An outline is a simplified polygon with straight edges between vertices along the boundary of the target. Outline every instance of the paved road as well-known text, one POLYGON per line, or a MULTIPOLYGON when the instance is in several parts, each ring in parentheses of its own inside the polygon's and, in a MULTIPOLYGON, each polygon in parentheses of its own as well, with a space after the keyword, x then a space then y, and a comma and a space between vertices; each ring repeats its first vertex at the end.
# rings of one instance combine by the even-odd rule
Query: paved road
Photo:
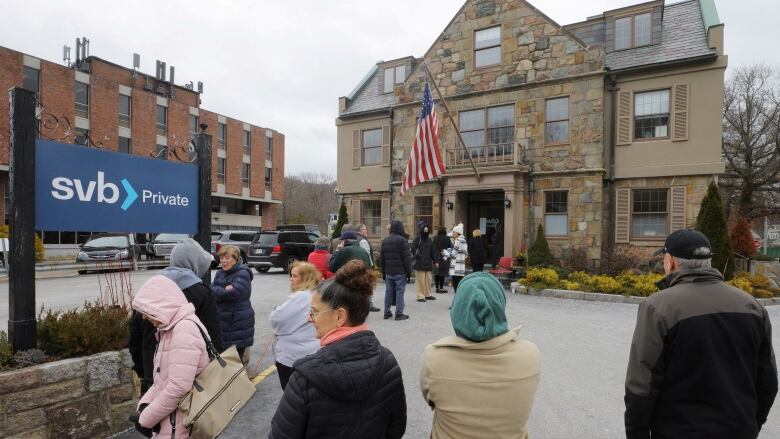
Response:
MULTIPOLYGON (((601 303, 511 295, 507 298, 510 325, 523 324, 523 337, 537 343, 542 353, 542 379, 530 421, 533 437, 539 439, 596 438, 600 439, 623 438, 623 384, 628 351, 636 313, 636 305, 601 303)), ((420 395, 418 377, 420 353, 425 345, 452 333, 447 310, 452 295, 438 295, 439 300, 422 304, 412 300, 407 307, 410 320, 400 322, 382 319, 380 313, 372 313, 368 322, 383 344, 393 351, 402 368, 407 395, 408 409, 407 438, 426 438, 433 415, 420 395)), ((257 393, 220 438, 265 437, 281 393, 277 376, 273 374, 257 386, 257 393)), ((253 366, 264 350, 270 330, 267 320, 270 310, 286 298, 288 277, 280 271, 256 275, 253 284, 253 305, 257 313, 256 342, 252 350, 253 366)), ((98 295, 98 278, 95 274, 62 279, 37 281, 38 297, 49 305, 60 307, 75 306, 98 295)), ((774 407, 760 438, 765 439, 780 437, 780 408, 774 407)), ((769 307, 770 316, 775 323, 773 338, 776 349, 780 348, 780 306, 769 307)), ((0 285, 0 322, 7 320, 7 284, 0 285)), ((155 272, 132 273, 132 282, 136 288, 155 272)), ((263 370, 272 363, 271 355, 266 353, 256 370, 263 370)), ((377 289, 377 303, 383 300, 384 286, 380 283, 377 289)), ((414 297, 412 284, 405 295, 410 299, 414 297)), ((136 438, 135 433, 126 433, 121 438, 136 438)))

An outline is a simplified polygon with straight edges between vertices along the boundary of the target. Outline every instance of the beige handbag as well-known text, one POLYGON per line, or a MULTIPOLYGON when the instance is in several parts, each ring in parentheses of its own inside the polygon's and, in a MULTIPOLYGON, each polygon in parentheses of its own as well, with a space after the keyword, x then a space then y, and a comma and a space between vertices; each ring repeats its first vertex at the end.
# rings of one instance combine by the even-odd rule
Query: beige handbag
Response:
POLYGON ((255 387, 248 377, 246 369, 235 346, 232 346, 219 355, 200 325, 196 325, 204 338, 211 361, 207 366, 196 378, 193 384, 193 389, 179 401, 178 407, 183 414, 183 424, 188 430, 191 437, 198 439, 212 439, 217 437, 224 429, 238 412, 255 393, 255 387))

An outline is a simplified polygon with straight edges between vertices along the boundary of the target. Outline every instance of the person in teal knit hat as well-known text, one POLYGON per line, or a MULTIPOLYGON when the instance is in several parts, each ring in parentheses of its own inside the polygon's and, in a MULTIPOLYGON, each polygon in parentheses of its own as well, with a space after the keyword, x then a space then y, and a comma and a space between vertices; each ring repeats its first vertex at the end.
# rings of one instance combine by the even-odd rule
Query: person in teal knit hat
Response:
POLYGON ((509 329, 505 311, 506 298, 503 286, 495 277, 486 272, 475 272, 463 278, 453 301, 450 313, 455 336, 446 337, 426 347, 421 360, 420 387, 424 398, 435 412, 431 435, 432 439, 455 437, 470 438, 525 439, 529 437, 527 424, 540 378, 540 354, 536 345, 519 337, 520 327, 509 329))

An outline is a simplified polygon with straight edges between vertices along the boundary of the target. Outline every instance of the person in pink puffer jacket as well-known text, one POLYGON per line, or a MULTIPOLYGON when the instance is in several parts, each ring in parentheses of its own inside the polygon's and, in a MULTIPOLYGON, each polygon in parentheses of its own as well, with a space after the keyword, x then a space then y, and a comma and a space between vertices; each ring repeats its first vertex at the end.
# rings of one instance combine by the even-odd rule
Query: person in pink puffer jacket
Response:
POLYGON ((205 328, 195 314, 194 306, 187 301, 184 295, 174 282, 166 277, 159 275, 151 278, 142 286, 132 301, 132 308, 141 314, 157 328, 158 347, 154 359, 154 383, 139 401, 139 417, 136 423, 136 429, 148 436, 154 429, 156 433, 152 437, 172 437, 172 428, 171 413, 176 413, 175 438, 188 438, 189 434, 182 421, 182 415, 177 408, 178 401, 191 390, 196 376, 209 364, 209 358, 205 343, 198 326, 206 332, 205 328))

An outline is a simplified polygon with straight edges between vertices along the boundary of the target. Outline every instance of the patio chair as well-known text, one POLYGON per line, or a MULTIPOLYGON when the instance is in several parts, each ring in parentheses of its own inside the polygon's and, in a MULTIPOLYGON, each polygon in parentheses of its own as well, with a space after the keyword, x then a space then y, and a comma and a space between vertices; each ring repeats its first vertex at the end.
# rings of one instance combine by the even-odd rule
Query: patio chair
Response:
POLYGON ((511 281, 511 280, 515 273, 515 271, 512 265, 512 257, 500 257, 497 268, 489 270, 488 272, 493 275, 497 277, 502 283, 506 281, 511 281))

